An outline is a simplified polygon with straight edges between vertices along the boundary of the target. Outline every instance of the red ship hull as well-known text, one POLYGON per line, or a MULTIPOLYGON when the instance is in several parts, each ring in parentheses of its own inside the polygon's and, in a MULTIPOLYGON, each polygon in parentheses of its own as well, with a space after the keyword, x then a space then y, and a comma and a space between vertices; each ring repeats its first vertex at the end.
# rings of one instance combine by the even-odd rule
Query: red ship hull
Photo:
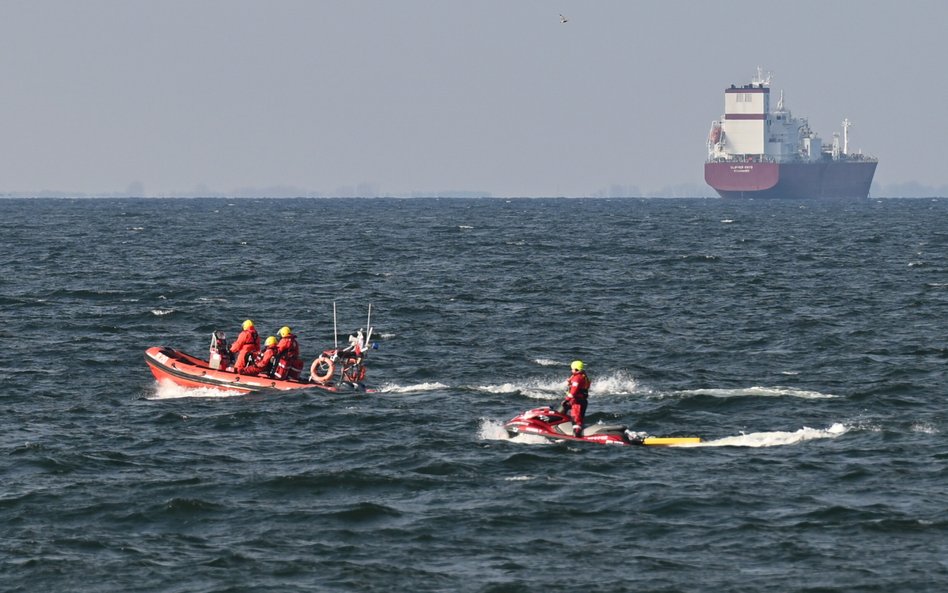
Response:
POLYGON ((828 161, 809 163, 738 162, 730 161, 705 163, 705 180, 722 198, 735 199, 832 199, 836 198, 851 199, 867 199, 877 163, 874 159, 855 161, 828 161))

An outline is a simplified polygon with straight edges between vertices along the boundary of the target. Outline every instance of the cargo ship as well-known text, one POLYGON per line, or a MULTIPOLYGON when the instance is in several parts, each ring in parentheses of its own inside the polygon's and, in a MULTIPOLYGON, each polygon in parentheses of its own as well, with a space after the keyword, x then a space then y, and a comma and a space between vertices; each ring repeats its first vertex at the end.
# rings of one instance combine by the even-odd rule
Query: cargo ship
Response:
POLYGON ((725 89, 725 110, 721 120, 712 122, 708 140, 708 158, 705 164, 705 181, 723 198, 754 199, 866 199, 868 195, 878 160, 861 152, 849 153, 849 129, 852 125, 847 118, 842 121, 842 142, 839 133, 834 133, 832 142, 826 146, 818 135, 811 131, 806 118, 795 118, 785 106, 782 90, 775 106, 771 111, 771 75, 764 75, 759 68, 751 83, 725 89))

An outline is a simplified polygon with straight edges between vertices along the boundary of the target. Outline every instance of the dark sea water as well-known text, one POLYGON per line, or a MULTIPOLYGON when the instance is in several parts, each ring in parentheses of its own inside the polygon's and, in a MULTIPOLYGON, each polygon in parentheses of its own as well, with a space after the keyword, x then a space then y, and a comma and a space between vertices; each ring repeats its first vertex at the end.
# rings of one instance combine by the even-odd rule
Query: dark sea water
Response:
POLYGON ((653 200, 352 199, 346 200, 0 200, 0 435, 0 591, 11 592, 535 592, 942 592, 948 590, 948 349, 948 200, 887 200, 850 203, 653 200), (157 385, 143 361, 145 348, 163 344, 204 356, 214 329, 233 335, 249 316, 265 336, 287 323, 298 333, 307 362, 333 343, 333 301, 341 334, 365 325, 369 302, 379 347, 368 360, 372 394, 238 395, 157 385), (593 384, 587 421, 621 423, 649 435, 701 435, 701 447, 651 448, 552 443, 504 436, 503 422, 525 409, 558 401, 574 358, 586 361, 593 384))

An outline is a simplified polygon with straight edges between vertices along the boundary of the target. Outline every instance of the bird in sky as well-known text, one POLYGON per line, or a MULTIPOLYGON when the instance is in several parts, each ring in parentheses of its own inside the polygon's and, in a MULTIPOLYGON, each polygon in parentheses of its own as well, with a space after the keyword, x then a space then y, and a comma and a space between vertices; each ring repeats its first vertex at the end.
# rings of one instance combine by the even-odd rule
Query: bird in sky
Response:
POLYGON ((568 21, 568 20, 563 14, 559 14, 561 24, 562 23, 567 23, 568 21))

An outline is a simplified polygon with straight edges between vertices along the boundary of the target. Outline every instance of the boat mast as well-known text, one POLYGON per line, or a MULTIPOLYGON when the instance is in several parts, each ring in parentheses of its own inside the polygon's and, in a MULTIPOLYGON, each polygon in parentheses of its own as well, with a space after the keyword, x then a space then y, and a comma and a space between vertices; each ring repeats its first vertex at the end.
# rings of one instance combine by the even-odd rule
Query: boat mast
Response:
POLYGON ((770 86, 772 81, 773 76, 771 72, 767 72, 765 73, 762 67, 758 66, 757 69, 757 73, 756 77, 752 80, 752 84, 759 87, 770 86))
POLYGON ((848 156, 848 130, 853 124, 847 118, 842 121, 843 133, 843 154, 848 156))

